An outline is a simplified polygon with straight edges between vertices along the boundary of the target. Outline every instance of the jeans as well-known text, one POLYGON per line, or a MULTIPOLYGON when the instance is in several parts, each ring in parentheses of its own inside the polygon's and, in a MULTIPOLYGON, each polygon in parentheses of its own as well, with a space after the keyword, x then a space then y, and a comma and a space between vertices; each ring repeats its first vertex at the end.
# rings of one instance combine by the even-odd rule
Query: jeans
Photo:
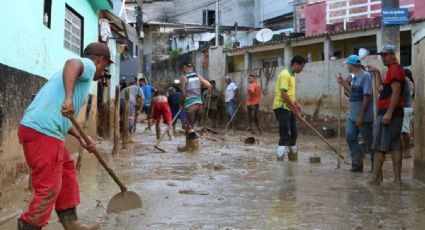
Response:
POLYGON ((371 159, 373 159, 374 153, 372 149, 373 135, 373 122, 364 123, 358 127, 356 126, 355 122, 350 119, 347 119, 346 124, 346 140, 351 153, 352 163, 357 166, 362 166, 362 160, 359 159, 362 157, 360 144, 358 143, 358 137, 360 133, 364 139, 367 149, 370 155, 371 159))
POLYGON ((248 105, 247 108, 249 120, 250 125, 254 124, 258 126, 259 121, 258 120, 258 114, 259 108, 259 104, 254 104, 256 105, 248 105))
POLYGON ((279 142, 279 146, 295 146, 296 144, 297 136, 297 132, 296 117, 291 111, 281 108, 274 110, 275 115, 279 123, 279 133, 280 137, 279 142))
MULTIPOLYGON (((236 110, 236 102, 233 100, 228 101, 230 102, 226 102, 226 106, 228 115, 229 115, 230 119, 232 119, 232 116, 235 114, 236 110)), ((231 123, 232 124, 232 128, 235 129, 236 127, 236 114, 234 118, 233 116, 233 119, 231 123)))

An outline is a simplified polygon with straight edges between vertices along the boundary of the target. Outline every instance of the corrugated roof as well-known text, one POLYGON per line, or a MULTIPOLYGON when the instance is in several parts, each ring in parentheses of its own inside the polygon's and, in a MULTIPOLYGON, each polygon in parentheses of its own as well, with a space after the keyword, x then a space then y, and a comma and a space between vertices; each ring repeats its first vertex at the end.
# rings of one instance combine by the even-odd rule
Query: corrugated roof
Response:
POLYGON ((272 45, 281 44, 289 42, 294 42, 307 40, 325 37, 332 35, 333 35, 356 32, 364 30, 375 29, 380 27, 380 25, 373 25, 369 26, 364 26, 350 29, 343 31, 326 32, 326 33, 317 34, 306 36, 296 37, 292 38, 286 37, 280 40, 268 41, 270 42, 259 43, 254 45, 241 47, 237 48, 229 49, 224 50, 224 52, 233 52, 241 50, 254 48, 257 47, 267 46, 272 45))
MULTIPOLYGON (((365 30, 375 29, 380 28, 380 23, 377 24, 364 26, 363 26, 352 28, 347 30, 328 32, 324 33, 298 37, 293 38, 285 37, 283 39, 275 41, 271 41, 263 43, 259 43, 254 45, 241 47, 237 48, 227 49, 224 50, 224 52, 233 52, 248 49, 259 47, 272 45, 281 44, 289 42, 293 42, 307 40, 318 38, 326 37, 332 35, 344 34, 348 33, 357 32, 365 30)), ((411 23, 425 21, 425 18, 421 19, 411 19, 410 21, 411 23)))

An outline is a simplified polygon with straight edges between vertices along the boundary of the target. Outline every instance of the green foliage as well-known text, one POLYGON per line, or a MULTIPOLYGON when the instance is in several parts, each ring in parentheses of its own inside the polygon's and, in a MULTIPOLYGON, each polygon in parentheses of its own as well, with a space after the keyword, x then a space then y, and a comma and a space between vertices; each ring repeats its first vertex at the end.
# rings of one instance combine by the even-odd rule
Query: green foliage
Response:
POLYGON ((170 58, 173 59, 171 58, 176 58, 182 55, 182 51, 184 51, 180 48, 176 49, 174 49, 170 51, 169 50, 169 54, 168 52, 170 58))

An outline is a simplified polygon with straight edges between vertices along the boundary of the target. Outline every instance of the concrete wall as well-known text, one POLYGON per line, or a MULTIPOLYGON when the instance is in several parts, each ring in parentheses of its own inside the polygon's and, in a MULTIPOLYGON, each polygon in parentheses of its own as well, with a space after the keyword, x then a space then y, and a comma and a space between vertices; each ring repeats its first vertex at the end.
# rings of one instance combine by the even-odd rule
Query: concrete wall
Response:
POLYGON ((181 70, 183 61, 189 60, 194 64, 195 70, 198 74, 203 75, 204 70, 203 69, 203 63, 204 53, 198 51, 195 51, 184 54, 177 58, 169 59, 157 62, 152 64, 152 79, 155 84, 167 85, 171 85, 174 79, 178 79, 181 76, 182 72, 181 70))
POLYGON ((272 0, 255 0, 255 8, 254 12, 255 18, 255 27, 259 27, 263 26, 263 21, 277 17, 286 14, 288 14, 293 12, 293 7, 289 0, 278 0, 280 1, 272 0))
MULTIPOLYGON (((338 117, 339 100, 338 93, 338 85, 336 81, 336 75, 342 72, 345 76, 349 75, 343 60, 335 60, 328 63, 332 67, 327 71, 326 63, 322 61, 308 63, 305 67, 303 72, 296 76, 297 84, 297 98, 303 106, 303 113, 311 116, 314 121, 328 122, 329 127, 336 128, 336 123, 327 121, 336 121, 338 117)), ((262 95, 260 108, 262 125, 266 128, 275 128, 277 124, 273 115, 272 106, 274 95, 274 90, 275 82, 279 73, 285 68, 283 67, 269 69, 258 69, 253 72, 257 76, 257 80, 262 86, 262 95)), ((232 77, 234 81, 241 89, 245 98, 245 92, 248 86, 247 79, 247 72, 242 72, 228 73, 232 77)), ((370 64, 382 69, 384 69, 382 63, 377 56, 368 56, 363 60, 364 64, 370 64)), ((346 114, 348 110, 347 98, 343 97, 343 112, 346 114)), ((224 79, 220 78, 217 83, 221 90, 225 89, 224 79)), ((241 120, 244 120, 244 113, 241 113, 241 120)), ((345 114, 343 119, 347 116, 345 114)))
POLYGON ((415 11, 413 15, 413 18, 417 19, 421 19, 425 18, 425 1, 421 0, 414 0, 415 6, 415 11))
POLYGON ((13 1, 2 1, 0 9, 0 15, 2 15, 2 20, 0 20, 0 28, 4 29, 3 34, 8 36, 0 36, 0 63, 19 69, 38 76, 41 76, 48 79, 60 68, 67 59, 77 57, 76 54, 64 48, 65 5, 66 3, 84 17, 84 47, 90 43, 98 40, 98 18, 96 13, 88 1, 84 0, 58 0, 52 1, 52 6, 51 29, 47 28, 43 23, 43 1, 36 1, 17 0, 13 1))
MULTIPOLYGON (((254 13, 254 0, 234 0, 230 1, 220 1, 220 24, 222 25, 233 26, 234 22, 238 22, 239 26, 246 26, 253 27, 255 23, 253 15, 254 13)), ((215 10, 215 4, 207 5, 213 1, 207 0, 199 0, 195 1, 189 0, 174 0, 173 14, 170 18, 171 21, 186 23, 197 23, 202 24, 202 10, 215 10)))
POLYGON ((413 75, 415 83, 414 120, 414 144, 415 142, 414 151, 414 177, 420 180, 425 184, 425 135, 424 131, 425 123, 425 65, 424 67, 425 59, 425 34, 423 30, 425 23, 421 23, 414 26, 412 32, 415 33, 418 31, 422 30, 422 36, 417 39, 421 39, 414 47, 414 54, 413 75))
POLYGON ((224 84, 223 80, 225 75, 227 72, 226 60, 226 56, 223 52, 223 51, 222 47, 211 47, 209 50, 209 79, 211 80, 215 80, 217 84, 217 88, 222 88, 224 84))
POLYGON ((319 3, 310 4, 305 6, 305 16, 306 14, 305 22, 306 32, 305 30, 306 35, 310 35, 324 33, 326 30, 326 2, 317 2, 319 3))
POLYGON ((171 1, 162 1, 160 2, 144 2, 143 4, 143 8, 144 20, 146 21, 150 21, 167 22, 170 18, 170 16, 174 14, 174 3, 171 1))
MULTIPOLYGON (((33 1, 17 0, 15 1, 1 1, 0 6, 0 28, 3 34, 0 38, 0 104, 3 108, 0 124, 1 128, 0 150, 0 187, 12 182, 18 176, 25 171, 25 165, 22 152, 22 148, 19 144, 17 138, 17 128, 24 111, 30 103, 32 95, 37 93, 44 83, 55 73, 61 69, 67 59, 79 57, 78 55, 64 48, 65 4, 67 4, 80 14, 84 19, 84 46, 98 40, 98 20, 96 7, 100 2, 101 6, 105 1, 98 1, 92 4, 86 0, 58 0, 52 1, 51 29, 43 25, 43 1, 33 1)), ((93 108, 91 127, 95 128, 96 110, 93 108)), ((96 94, 96 84, 93 85, 91 93, 96 94)), ((94 108, 96 104, 96 96, 94 98, 94 108)))

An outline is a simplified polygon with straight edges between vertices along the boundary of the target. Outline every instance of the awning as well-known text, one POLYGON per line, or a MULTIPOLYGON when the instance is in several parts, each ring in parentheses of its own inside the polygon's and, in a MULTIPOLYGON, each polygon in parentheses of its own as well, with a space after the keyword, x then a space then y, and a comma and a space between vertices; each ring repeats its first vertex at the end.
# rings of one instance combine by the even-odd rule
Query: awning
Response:
POLYGON ((112 10, 113 6, 112 1, 110 0, 89 0, 89 1, 92 6, 96 11, 99 10, 112 10))

